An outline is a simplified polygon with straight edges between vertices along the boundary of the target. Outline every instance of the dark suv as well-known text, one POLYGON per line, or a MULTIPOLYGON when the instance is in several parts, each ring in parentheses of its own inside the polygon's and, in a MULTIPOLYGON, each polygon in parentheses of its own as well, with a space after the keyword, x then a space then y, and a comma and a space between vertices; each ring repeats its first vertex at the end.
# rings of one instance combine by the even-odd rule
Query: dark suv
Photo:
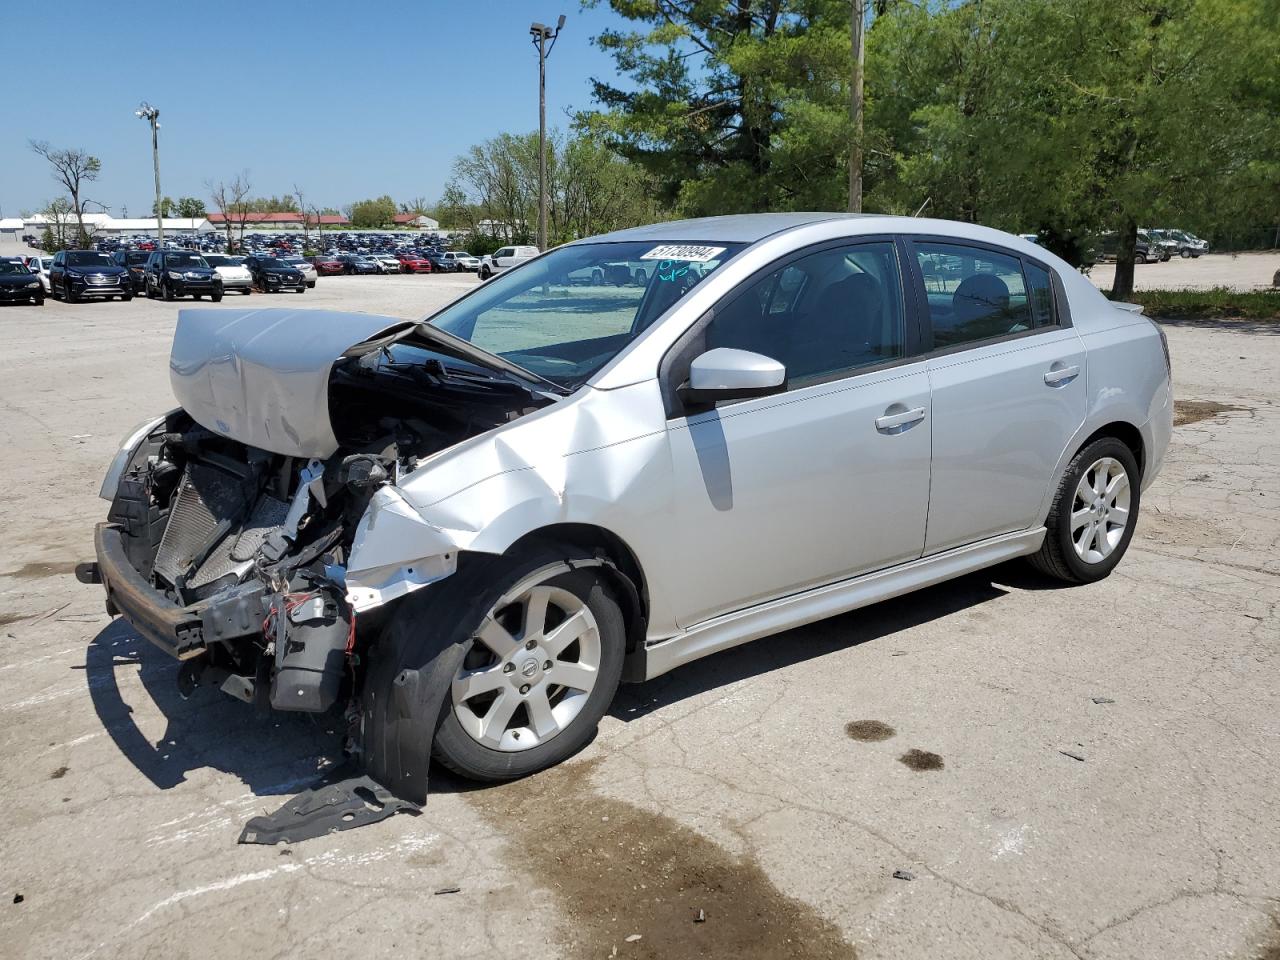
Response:
POLYGON ((114 252, 112 258, 116 264, 125 269, 129 273, 133 294, 141 294, 145 292, 145 267, 150 254, 141 250, 126 250, 122 249, 114 252))
POLYGON ((272 256, 257 255, 249 258, 246 263, 255 283, 263 293, 276 292, 291 288, 298 293, 304 293, 306 288, 304 275, 287 262, 272 256))
POLYGON ((198 253, 169 251, 155 251, 149 255, 145 269, 145 292, 148 297, 161 296, 165 301, 189 295, 198 300, 206 294, 215 302, 222 300, 223 290, 221 278, 198 253))
POLYGON ((55 254, 49 273, 51 295, 56 299, 61 297, 71 304, 87 297, 104 297, 108 299, 117 296, 126 301, 133 299, 132 285, 125 270, 114 262, 108 254, 89 250, 65 250, 55 254))

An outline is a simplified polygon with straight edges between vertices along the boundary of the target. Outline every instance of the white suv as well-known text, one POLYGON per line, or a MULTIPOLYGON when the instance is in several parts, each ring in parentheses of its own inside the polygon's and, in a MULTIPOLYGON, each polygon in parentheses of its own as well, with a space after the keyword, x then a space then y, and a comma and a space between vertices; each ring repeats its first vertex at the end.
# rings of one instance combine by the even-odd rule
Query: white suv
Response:
POLYGON ((482 280, 486 280, 494 275, 521 264, 539 255, 540 251, 536 246, 528 245, 504 246, 492 254, 480 258, 479 273, 482 280))

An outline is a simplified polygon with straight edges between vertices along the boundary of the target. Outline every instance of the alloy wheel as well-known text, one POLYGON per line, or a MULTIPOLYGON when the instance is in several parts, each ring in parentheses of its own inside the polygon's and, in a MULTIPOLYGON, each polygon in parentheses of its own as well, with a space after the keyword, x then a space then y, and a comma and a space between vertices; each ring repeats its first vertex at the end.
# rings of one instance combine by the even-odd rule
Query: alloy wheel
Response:
POLYGON ((565 730, 581 712, 598 680, 602 650, 598 624, 588 604, 569 590, 539 582, 525 583, 498 602, 481 623, 471 648, 452 683, 453 710, 461 727, 472 739, 489 748, 509 752, 525 751, 546 742, 565 730))
POLYGON ((1122 463, 1112 457, 1103 457, 1090 466, 1082 475, 1074 495, 1071 517, 1071 538, 1077 556, 1086 563, 1099 563, 1107 559, 1123 540, 1130 518, 1130 479, 1122 463))

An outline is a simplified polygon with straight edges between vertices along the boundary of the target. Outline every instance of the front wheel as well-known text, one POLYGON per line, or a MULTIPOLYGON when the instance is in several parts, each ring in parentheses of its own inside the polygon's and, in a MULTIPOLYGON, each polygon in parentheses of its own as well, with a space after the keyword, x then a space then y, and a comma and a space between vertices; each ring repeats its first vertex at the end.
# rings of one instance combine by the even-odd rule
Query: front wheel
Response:
POLYGON ((483 266, 480 270, 480 276, 482 280, 487 280, 491 277, 491 272, 487 266, 483 266))
POLYGON ((1182 259, 1187 259, 1192 257, 1192 252, 1188 249, 1185 248, 1180 251, 1180 255, 1182 259))
POLYGON ((133 294, 126 294, 121 297, 122 302, 130 302, 133 298, 133 294))
POLYGON ((161 292, 163 301, 173 301, 175 298, 175 294, 170 284, 166 282, 162 284, 161 292))
POLYGON ((223 297, 223 292, 216 292, 210 295, 211 301, 216 303, 221 301, 223 297))
MULTIPOLYGON (((550 767, 573 755, 591 740, 619 685, 625 652, 626 632, 624 616, 599 566, 569 567, 570 551, 541 549, 517 556, 473 560, 470 566, 404 604, 381 643, 368 679, 370 703, 392 703, 390 685, 401 670, 423 668, 422 641, 425 630, 444 630, 439 649, 454 651, 456 662, 450 662, 452 682, 437 716, 415 721, 437 724, 431 754, 452 771, 479 781, 508 781, 550 767)), ((365 740, 402 757, 415 732, 374 720, 365 740)))
POLYGON ((1069 583, 1089 583, 1105 578, 1119 562, 1131 541, 1139 511, 1141 495, 1139 467, 1130 448, 1115 437, 1104 437, 1088 445, 1072 459, 1060 483, 1046 522, 1046 536, 1039 552, 1028 559, 1043 573, 1069 583))

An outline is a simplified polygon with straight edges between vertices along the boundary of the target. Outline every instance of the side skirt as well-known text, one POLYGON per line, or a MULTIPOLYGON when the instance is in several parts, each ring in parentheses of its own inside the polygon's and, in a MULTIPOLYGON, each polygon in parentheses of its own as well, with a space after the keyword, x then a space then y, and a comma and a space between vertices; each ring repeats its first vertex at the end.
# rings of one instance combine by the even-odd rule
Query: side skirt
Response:
POLYGON ((688 662, 764 637, 924 588, 1038 550, 1047 531, 1043 527, 1000 536, 876 572, 764 603, 702 622, 676 637, 645 643, 644 679, 652 679, 688 662))

